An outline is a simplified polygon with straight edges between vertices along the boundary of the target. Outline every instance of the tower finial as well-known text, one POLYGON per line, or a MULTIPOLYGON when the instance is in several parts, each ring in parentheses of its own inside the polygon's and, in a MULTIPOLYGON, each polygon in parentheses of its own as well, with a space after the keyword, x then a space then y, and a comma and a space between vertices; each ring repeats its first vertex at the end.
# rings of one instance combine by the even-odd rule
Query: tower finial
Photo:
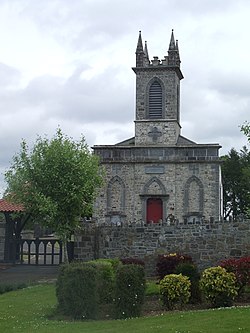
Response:
POLYGON ((172 29, 171 37, 169 46, 169 50, 175 50, 176 48, 174 36, 174 29, 172 29))
POLYGON ((178 41, 177 39, 175 43, 174 32, 174 30, 172 29, 170 41, 168 53, 168 64, 171 66, 180 66, 180 59, 178 45, 178 41))
POLYGON ((138 43, 137 44, 136 53, 143 52, 143 46, 142 42, 141 31, 139 31, 138 43))
POLYGON ((143 46, 142 42, 141 31, 139 31, 139 35, 137 44, 136 53, 136 67, 143 67, 144 61, 144 53, 143 46))
POLYGON ((148 51, 147 45, 147 41, 145 41, 144 51, 144 55, 145 63, 143 64, 148 65, 150 64, 150 63, 148 51))

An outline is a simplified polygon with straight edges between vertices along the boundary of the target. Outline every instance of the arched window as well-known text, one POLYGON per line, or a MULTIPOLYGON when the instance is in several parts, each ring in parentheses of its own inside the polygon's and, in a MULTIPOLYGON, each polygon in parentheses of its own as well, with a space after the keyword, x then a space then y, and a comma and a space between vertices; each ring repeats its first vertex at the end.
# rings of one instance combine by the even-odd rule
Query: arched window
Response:
POLYGON ((189 214, 203 215, 203 211, 204 201, 203 202, 204 194, 204 188, 202 183, 200 179, 195 176, 191 176, 187 181, 185 185, 184 200, 185 213, 188 215, 189 214))
POLYGON ((150 119, 161 119, 162 117, 163 98, 162 93, 162 88, 161 84, 157 81, 154 81, 151 85, 149 89, 149 106, 148 115, 150 119))
POLYGON ((123 181, 120 177, 116 176, 110 180, 110 181, 108 185, 107 192, 107 208, 108 212, 124 212, 125 208, 125 185, 123 181))

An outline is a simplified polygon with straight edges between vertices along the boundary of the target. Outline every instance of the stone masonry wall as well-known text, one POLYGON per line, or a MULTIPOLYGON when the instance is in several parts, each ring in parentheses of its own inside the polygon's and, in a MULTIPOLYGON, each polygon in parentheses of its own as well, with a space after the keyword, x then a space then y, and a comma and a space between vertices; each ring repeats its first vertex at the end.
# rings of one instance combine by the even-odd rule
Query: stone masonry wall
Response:
POLYGON ((160 121, 154 121, 150 120, 146 121, 136 121, 135 132, 136 145, 160 145, 162 144, 175 145, 180 134, 180 125, 175 121, 168 121, 164 120, 160 121), (153 138, 153 132, 156 128, 156 139, 153 138))
POLYGON ((219 261, 225 258, 250 255, 250 220, 247 221, 235 222, 189 224, 169 225, 165 224, 139 225, 129 226, 125 224, 121 226, 117 226, 97 225, 93 223, 84 224, 83 228, 75 237, 75 259, 86 261, 98 258, 133 257, 145 259, 148 276, 155 274, 155 264, 157 255, 161 253, 173 253, 177 252, 190 255, 198 265, 200 269, 214 265, 217 265, 219 261))
POLYGON ((212 216, 216 221, 220 216, 219 205, 217 204, 220 200, 219 196, 220 190, 220 171, 218 163, 161 163, 116 163, 105 164, 105 186, 100 190, 99 195, 96 201, 94 212, 94 218, 101 224, 109 221, 112 214, 123 215, 128 224, 140 222, 146 222, 146 202, 147 196, 159 194, 159 196, 163 195, 164 202, 163 213, 163 221, 170 213, 173 207, 176 220, 182 220, 184 216, 192 216, 191 212, 195 211, 200 213, 208 221, 212 216), (159 186, 154 191, 153 186, 159 186), (162 188, 158 185, 162 183, 162 188))
POLYGON ((146 118, 147 110, 147 99, 149 86, 153 79, 158 78, 163 84, 164 93, 163 91, 164 100, 163 102, 164 106, 163 115, 163 119, 178 119, 177 112, 178 112, 177 101, 177 86, 179 86, 179 79, 176 73, 173 69, 168 70, 165 68, 154 68, 140 71, 137 70, 136 81, 136 120, 142 120, 146 118))

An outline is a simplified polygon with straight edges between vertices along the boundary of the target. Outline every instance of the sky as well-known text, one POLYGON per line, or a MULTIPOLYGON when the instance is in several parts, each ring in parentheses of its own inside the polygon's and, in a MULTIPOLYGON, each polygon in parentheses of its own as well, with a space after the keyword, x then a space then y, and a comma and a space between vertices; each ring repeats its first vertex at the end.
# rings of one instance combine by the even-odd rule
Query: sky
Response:
POLYGON ((0 0, 0 197, 5 189, 4 173, 11 165, 13 156, 19 152, 22 138, 32 147, 38 135, 51 137, 59 127, 69 136, 78 141, 83 134, 89 146, 105 144, 113 144, 134 136, 135 100, 135 75, 131 69, 135 64, 135 51, 139 33, 141 29, 143 41, 147 41, 150 60, 156 55, 162 60, 167 53, 172 29, 179 44, 182 71, 184 78, 181 82, 181 117, 182 135, 198 143, 218 143, 222 145, 221 155, 227 154, 232 147, 239 150, 247 143, 246 137, 240 132, 240 126, 250 118, 250 41, 249 37, 250 25, 250 0, 159 0, 155 2, 147 0, 42 0, 0 0))

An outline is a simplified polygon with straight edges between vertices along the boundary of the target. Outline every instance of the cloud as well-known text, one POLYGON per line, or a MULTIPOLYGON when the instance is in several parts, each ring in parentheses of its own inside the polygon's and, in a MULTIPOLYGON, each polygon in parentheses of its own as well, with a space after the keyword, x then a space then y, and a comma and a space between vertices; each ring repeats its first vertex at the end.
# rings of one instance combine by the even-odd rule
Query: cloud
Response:
POLYGON ((58 126, 67 134, 77 139, 83 132, 89 145, 98 144, 110 144, 121 141, 134 135, 135 93, 135 76, 130 67, 135 65, 135 51, 138 34, 138 30, 142 30, 143 39, 148 41, 150 58, 156 55, 161 58, 167 54, 171 30, 175 28, 175 36, 179 41, 182 70, 185 78, 182 82, 181 93, 181 116, 182 134, 199 143, 217 142, 223 145, 222 153, 226 153, 234 145, 238 150, 247 141, 238 128, 245 120, 249 120, 249 90, 250 70, 247 66, 250 52, 250 46, 248 39, 250 2, 246 0, 192 0, 188 1, 160 0, 156 3, 143 0, 134 1, 94 0, 55 0, 51 1, 15 0, 1 0, 0 5, 0 109, 1 113, 0 132, 0 170, 6 169, 10 164, 11 156, 19 150, 19 143, 23 137, 32 145, 37 134, 53 134, 58 126))
POLYGON ((7 88, 17 84, 19 81, 21 77, 21 73, 15 68, 7 65, 3 63, 0 63, 0 87, 2 87, 7 88))

